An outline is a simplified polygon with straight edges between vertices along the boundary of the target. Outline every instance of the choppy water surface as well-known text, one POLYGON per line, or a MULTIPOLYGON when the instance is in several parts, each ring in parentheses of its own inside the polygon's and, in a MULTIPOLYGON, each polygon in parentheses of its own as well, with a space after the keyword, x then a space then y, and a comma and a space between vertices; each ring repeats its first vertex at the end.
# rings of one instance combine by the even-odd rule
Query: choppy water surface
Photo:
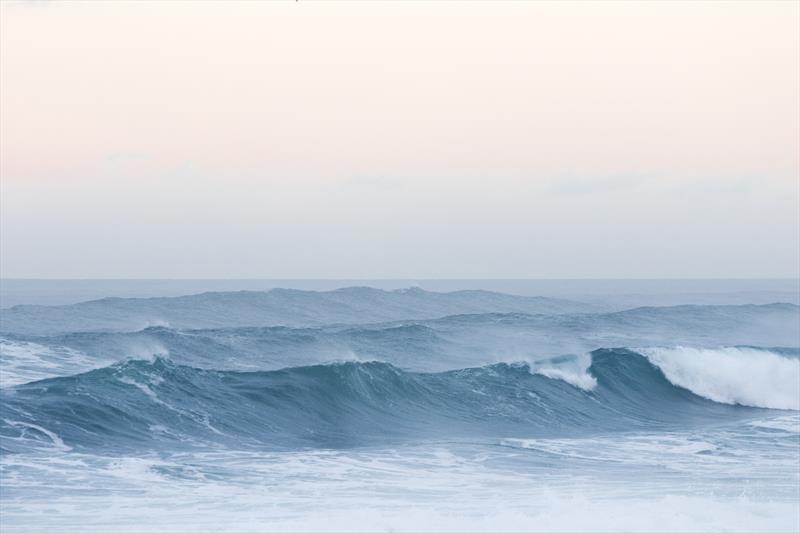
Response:
POLYGON ((0 310, 0 421, 2 530, 351 531, 477 530, 482 531, 800 531, 800 307, 790 303, 653 307, 611 310, 598 304, 472 291, 444 294, 415 290, 389 291, 361 288, 322 292, 226 293, 173 298, 111 299, 65 306, 20 306, 0 310))

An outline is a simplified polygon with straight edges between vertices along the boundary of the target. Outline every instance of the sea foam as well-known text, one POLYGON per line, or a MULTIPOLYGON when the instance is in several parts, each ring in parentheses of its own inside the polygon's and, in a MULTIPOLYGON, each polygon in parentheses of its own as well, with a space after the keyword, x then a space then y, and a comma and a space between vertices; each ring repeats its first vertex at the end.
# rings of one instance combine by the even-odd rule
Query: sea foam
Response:
POLYGON ((800 410, 800 359, 786 356, 767 350, 737 347, 727 347, 711 349, 678 346, 671 348, 649 348, 637 350, 657 366, 672 383, 716 402, 775 409, 800 410))

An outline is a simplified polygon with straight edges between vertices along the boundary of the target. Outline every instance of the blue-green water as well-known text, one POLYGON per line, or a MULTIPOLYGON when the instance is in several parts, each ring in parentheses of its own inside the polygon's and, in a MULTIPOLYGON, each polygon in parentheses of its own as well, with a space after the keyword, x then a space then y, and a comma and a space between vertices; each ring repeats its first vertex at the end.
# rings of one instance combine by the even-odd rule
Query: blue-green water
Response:
POLYGON ((794 531, 800 528, 800 308, 792 303, 643 307, 611 310, 595 302, 504 295, 482 291, 450 293, 359 288, 324 292, 290 291, 219 293, 177 298, 112 299, 62 306, 22 306, 0 310, 0 446, 2 450, 0 504, 3 531, 53 530, 284 530, 689 531, 794 531))

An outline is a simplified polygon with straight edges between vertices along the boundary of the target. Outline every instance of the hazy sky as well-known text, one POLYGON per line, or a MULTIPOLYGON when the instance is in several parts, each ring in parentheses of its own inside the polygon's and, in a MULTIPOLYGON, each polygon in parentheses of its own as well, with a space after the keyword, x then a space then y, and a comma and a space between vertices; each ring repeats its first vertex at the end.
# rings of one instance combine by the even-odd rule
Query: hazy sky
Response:
POLYGON ((563 2, 353 2, 4 2, 0 8, 0 275, 6 277, 405 277, 791 277, 800 274, 800 2, 563 2))

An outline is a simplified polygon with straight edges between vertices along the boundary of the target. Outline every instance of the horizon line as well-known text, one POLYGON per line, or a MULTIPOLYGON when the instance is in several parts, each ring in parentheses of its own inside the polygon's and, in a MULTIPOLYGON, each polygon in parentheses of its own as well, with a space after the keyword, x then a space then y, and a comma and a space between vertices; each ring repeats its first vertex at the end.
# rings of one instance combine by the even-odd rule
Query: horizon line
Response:
POLYGON ((301 277, 294 278, 282 277, 137 277, 0 277, 0 281, 333 281, 480 281, 639 281, 693 281, 714 280, 737 281, 773 280, 788 281, 800 281, 800 277, 786 276, 742 277, 576 277, 454 277, 350 277, 333 278, 301 277))

